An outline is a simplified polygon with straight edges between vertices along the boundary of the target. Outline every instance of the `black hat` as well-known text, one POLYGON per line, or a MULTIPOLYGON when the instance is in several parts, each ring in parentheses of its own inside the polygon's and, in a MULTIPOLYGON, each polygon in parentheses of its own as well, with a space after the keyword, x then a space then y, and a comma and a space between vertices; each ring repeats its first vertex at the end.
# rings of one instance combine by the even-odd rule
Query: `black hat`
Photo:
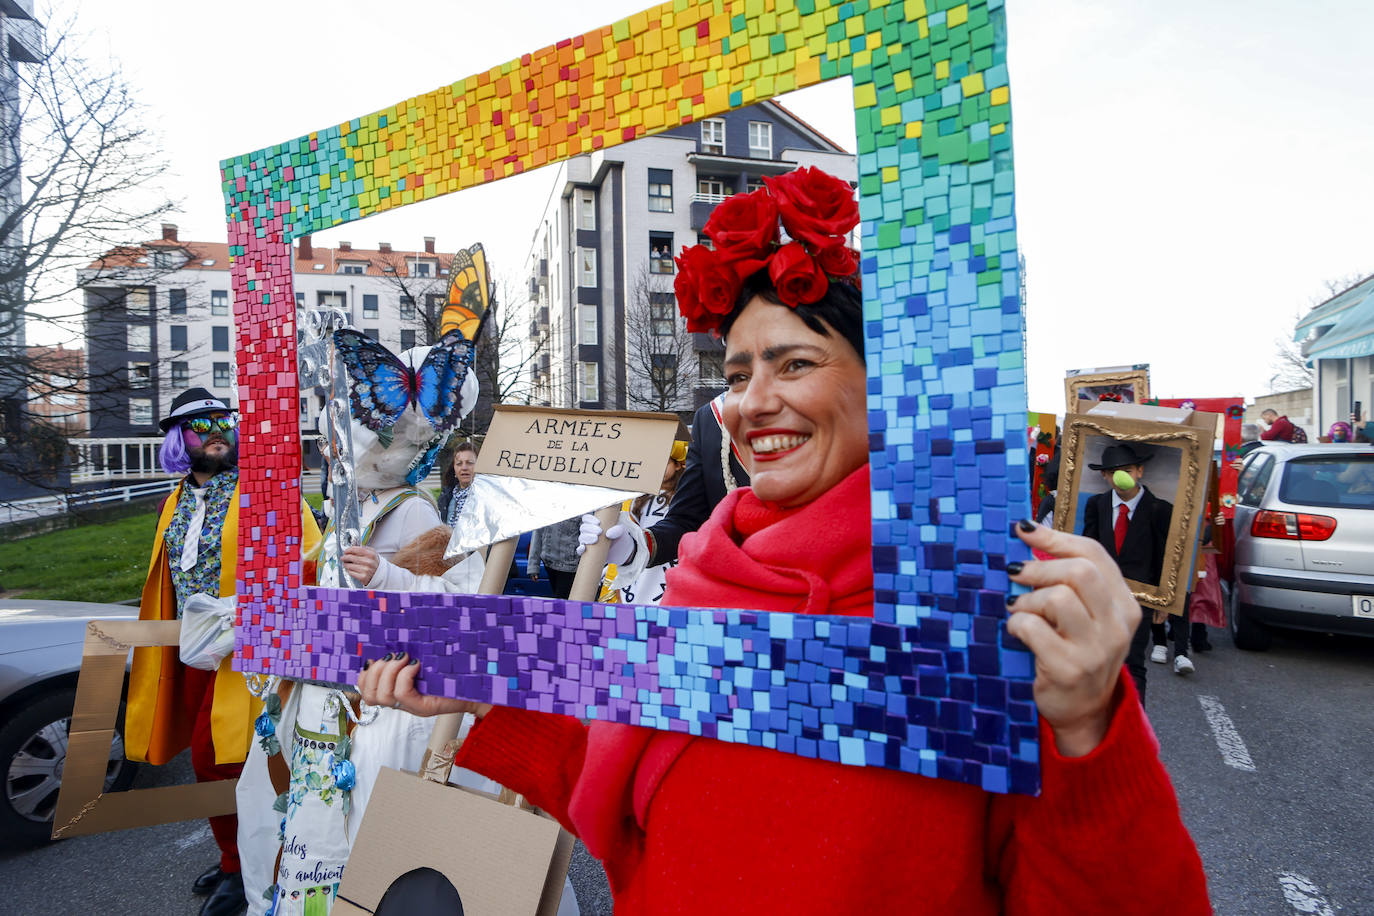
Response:
POLYGON ((1141 465, 1150 460, 1152 454, 1140 455, 1128 444, 1113 444, 1106 447, 1098 464, 1089 463, 1089 469, 1099 471, 1117 469, 1135 465, 1141 465))
POLYGON ((185 419, 217 412, 231 412, 229 405, 205 389, 197 387, 185 390, 174 399, 168 416, 159 422, 160 429, 165 432, 176 424, 185 419))

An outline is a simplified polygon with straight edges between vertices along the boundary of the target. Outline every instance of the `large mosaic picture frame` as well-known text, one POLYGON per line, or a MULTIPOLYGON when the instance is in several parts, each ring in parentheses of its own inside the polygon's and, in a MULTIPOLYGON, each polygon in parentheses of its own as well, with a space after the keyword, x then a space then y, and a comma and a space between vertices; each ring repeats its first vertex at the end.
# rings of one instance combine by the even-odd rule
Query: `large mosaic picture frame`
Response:
POLYGON ((1006 563, 1030 557, 1009 526, 1029 512, 1024 371, 1002 0, 904 2, 800 0, 675 0, 379 111, 222 163, 238 336, 242 487, 236 667, 242 671, 352 684, 364 661, 401 648, 420 658, 425 691, 684 732, 851 764, 888 767, 970 783, 991 791, 1038 792, 1038 727, 1031 694, 1033 658, 1005 633, 1006 563), (872 489, 875 602, 873 619, 582 603, 514 597, 382 593, 303 587, 299 554, 300 467, 291 242, 301 235, 608 147, 835 77, 853 80, 857 134, 872 489))

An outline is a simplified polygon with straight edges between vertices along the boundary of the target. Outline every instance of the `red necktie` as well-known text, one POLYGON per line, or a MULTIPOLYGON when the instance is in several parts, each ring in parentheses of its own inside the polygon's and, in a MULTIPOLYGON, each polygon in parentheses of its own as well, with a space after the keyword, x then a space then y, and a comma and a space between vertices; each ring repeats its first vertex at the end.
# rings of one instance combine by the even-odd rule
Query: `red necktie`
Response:
POLYGON ((1118 511, 1114 526, 1115 549, 1119 556, 1126 536, 1129 521, 1128 514, 1129 510, 1127 505, 1123 503, 1118 506, 1118 511))

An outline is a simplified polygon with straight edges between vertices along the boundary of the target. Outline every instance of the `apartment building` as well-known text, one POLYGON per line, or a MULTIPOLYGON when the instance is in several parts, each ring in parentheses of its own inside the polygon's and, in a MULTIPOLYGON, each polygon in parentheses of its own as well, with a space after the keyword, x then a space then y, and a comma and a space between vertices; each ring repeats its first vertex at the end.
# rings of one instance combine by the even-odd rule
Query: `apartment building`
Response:
POLYGON ((533 368, 534 402, 557 407, 670 410, 687 414, 723 389, 721 343, 706 334, 687 334, 673 297, 674 255, 698 240, 713 208, 731 194, 762 187, 762 178, 813 165, 856 183, 856 158, 776 102, 768 101, 560 163, 528 257, 532 337, 549 336, 533 368))

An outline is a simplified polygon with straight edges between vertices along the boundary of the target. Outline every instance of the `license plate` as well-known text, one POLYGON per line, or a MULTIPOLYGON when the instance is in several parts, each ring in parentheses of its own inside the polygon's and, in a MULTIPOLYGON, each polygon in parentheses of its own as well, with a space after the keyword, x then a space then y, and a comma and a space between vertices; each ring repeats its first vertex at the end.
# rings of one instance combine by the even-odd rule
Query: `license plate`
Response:
POLYGON ((1353 614, 1358 617, 1374 619, 1374 596, 1368 596, 1352 595, 1353 607, 1353 614))

